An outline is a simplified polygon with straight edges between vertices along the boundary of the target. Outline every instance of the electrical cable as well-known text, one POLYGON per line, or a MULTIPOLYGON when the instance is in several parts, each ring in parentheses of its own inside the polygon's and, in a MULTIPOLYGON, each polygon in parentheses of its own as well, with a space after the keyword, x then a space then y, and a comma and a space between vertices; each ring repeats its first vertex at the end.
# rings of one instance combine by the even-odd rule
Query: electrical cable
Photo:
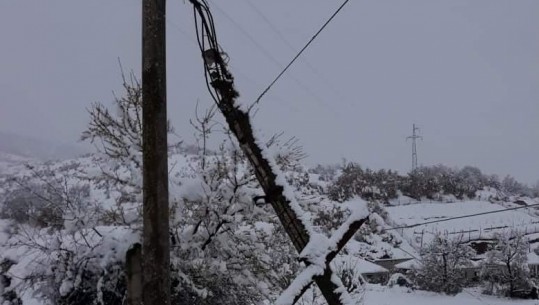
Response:
POLYGON ((250 111, 255 105, 259 103, 261 99, 271 88, 290 67, 301 55, 311 44, 318 36, 337 15, 345 6, 350 0, 345 0, 341 5, 330 17, 322 26, 311 38, 306 44, 298 53, 289 63, 277 76, 260 95, 257 99, 249 108, 250 111))
MULTIPOLYGON (((256 48, 260 50, 263 55, 276 65, 278 69, 282 69, 282 64, 268 51, 248 32, 233 18, 229 15, 216 2, 212 2, 212 5, 235 27, 250 41, 251 41, 256 48)), ((334 107, 328 104, 311 89, 306 85, 299 79, 293 75, 290 75, 291 79, 304 91, 312 97, 317 100, 319 104, 327 105, 329 111, 333 112, 337 116, 339 115, 334 111, 334 107)))
MULTIPOLYGON (((276 35, 292 52, 296 52, 297 50, 292 44, 273 23, 261 10, 256 7, 252 0, 243 0, 270 28, 276 35)), ((303 58, 302 62, 310 69, 312 73, 317 75, 319 78, 325 85, 329 89, 342 100, 345 100, 344 96, 334 87, 326 77, 307 60, 303 58)))
MULTIPOLYGON (((209 47, 208 49, 216 52, 220 52, 220 47, 217 41, 214 23, 213 22, 213 18, 208 8, 206 0, 192 0, 190 1, 193 5, 193 10, 197 40, 201 53, 204 54, 206 50, 206 43, 208 43, 209 47)), ((224 69, 219 69, 224 66, 221 56, 214 56, 217 61, 215 70, 211 69, 206 57, 203 55, 205 75, 205 79, 208 90, 212 98, 217 105, 220 101, 220 95, 218 91, 214 89, 210 82, 212 78, 211 73, 216 73, 220 76, 222 76, 224 69)), ((224 78, 230 78, 229 75, 224 78)))
POLYGON ((395 227, 385 228, 385 230, 394 230, 411 228, 419 226, 448 221, 459 219, 474 217, 483 215, 487 215, 492 214, 504 212, 517 210, 520 209, 529 208, 537 206, 539 206, 539 204, 531 204, 531 205, 515 207, 492 211, 477 213, 464 215, 453 217, 437 220, 436 220, 420 223, 409 225, 395 227))

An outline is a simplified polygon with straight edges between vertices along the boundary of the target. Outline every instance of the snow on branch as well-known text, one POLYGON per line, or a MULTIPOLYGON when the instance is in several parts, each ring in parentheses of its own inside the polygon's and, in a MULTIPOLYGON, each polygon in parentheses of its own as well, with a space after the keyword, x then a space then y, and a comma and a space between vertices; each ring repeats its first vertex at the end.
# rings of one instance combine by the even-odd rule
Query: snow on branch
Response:
POLYGON ((316 265, 310 265, 301 272, 294 280, 289 286, 279 297, 276 301, 274 305, 293 305, 301 296, 305 290, 312 282, 315 276, 321 276, 324 272, 324 268, 316 265))

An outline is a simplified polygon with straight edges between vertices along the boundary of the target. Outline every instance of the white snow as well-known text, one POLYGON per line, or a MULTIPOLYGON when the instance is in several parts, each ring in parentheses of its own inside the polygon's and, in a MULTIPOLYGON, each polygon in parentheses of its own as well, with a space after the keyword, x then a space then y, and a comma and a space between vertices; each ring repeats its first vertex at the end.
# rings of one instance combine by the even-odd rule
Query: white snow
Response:
POLYGON ((419 260, 415 259, 410 259, 412 260, 408 260, 395 265, 396 270, 397 269, 401 269, 410 270, 416 268, 418 268, 420 265, 421 264, 419 260))
MULTIPOLYGON (((483 215, 440 222, 396 230, 409 240, 413 246, 419 247, 422 240, 423 244, 427 243, 438 233, 454 235, 456 237, 462 234, 465 239, 490 238, 494 233, 513 228, 517 228, 524 233, 528 233, 539 232, 539 219, 533 214, 534 210, 531 208, 527 209, 523 209, 483 215)), ((469 201, 450 203, 423 203, 397 206, 385 207, 395 227, 412 225, 466 215, 506 209, 503 205, 488 202, 471 200, 469 201)))
POLYGON ((369 215, 369 211, 366 202, 359 198, 343 203, 342 205, 348 208, 351 212, 351 214, 346 220, 332 235, 330 239, 330 243, 336 245, 338 241, 340 241, 353 223, 360 220, 367 218, 369 215))
MULTIPOLYGON (((497 231, 518 227, 530 232, 539 231, 539 220, 533 208, 449 221, 394 231, 396 235, 390 237, 375 233, 361 241, 353 239, 345 246, 346 254, 337 256, 332 263, 332 270, 341 263, 351 267, 359 274, 385 272, 389 270, 364 259, 366 254, 378 251, 369 260, 379 258, 385 254, 392 258, 405 258, 418 257, 418 252, 411 246, 419 246, 420 242, 417 238, 420 232, 426 244, 435 232, 463 233, 471 238, 479 236, 486 237, 497 231)), ((313 264, 304 269, 281 296, 276 304, 289 304, 298 291, 316 275, 322 274, 326 255, 335 248, 336 242, 342 238, 352 222, 369 216, 366 202, 360 199, 354 199, 339 205, 349 211, 350 215, 338 229, 334 230, 329 238, 319 232, 320 228, 311 226, 312 214, 320 210, 309 209, 309 204, 318 204, 318 208, 335 204, 325 198, 317 198, 307 205, 299 192, 295 192, 279 169, 270 153, 265 153, 277 175, 279 184, 283 186, 287 198, 310 234, 310 242, 300 255, 313 264)), ((71 229, 54 235, 36 231, 38 245, 47 245, 49 249, 58 249, 76 246, 78 255, 83 256, 97 255, 97 265, 104 268, 111 263, 123 261, 127 249, 140 238, 136 223, 140 198, 123 204, 126 220, 126 226, 99 226, 95 228, 99 234, 92 230, 93 225, 80 228, 74 223, 71 229)), ((380 232, 395 226, 409 225, 463 215, 500 210, 514 205, 510 202, 495 203, 473 200, 455 203, 418 203, 408 198, 401 197, 386 208, 390 220, 387 224, 381 216, 375 215, 371 216, 371 226, 380 232)), ((410 291, 399 288, 390 289, 381 286, 369 285, 365 297, 365 305, 390 305, 411 304, 418 305, 435 303, 439 305, 482 304, 504 305, 513 304, 537 304, 530 301, 507 300, 484 296, 469 290, 454 297, 419 291, 410 291)), ((201 184, 201 178, 193 168, 193 160, 190 156, 172 155, 169 166, 173 177, 170 187, 171 199, 201 200, 208 192, 207 185, 201 184)), ((56 177, 66 177, 68 185, 77 185, 80 181, 78 170, 59 170, 74 162, 80 163, 91 182, 91 196, 103 209, 115 208, 118 195, 114 190, 109 194, 102 188, 96 187, 94 180, 103 170, 94 156, 55 163, 49 167, 56 177)), ((37 267, 37 250, 22 246, 15 246, 5 251, 7 245, 18 241, 10 234, 6 233, 10 228, 10 221, 0 219, 0 256, 13 259, 18 263, 10 269, 10 274, 19 277, 27 276, 32 269, 37 267)), ((252 224, 239 226, 236 233, 244 233, 246 239, 253 240, 274 234, 277 223, 271 223, 264 219, 255 218, 252 224)), ((9 172, 4 171, 0 163, 0 174, 16 175, 20 177, 31 175, 30 171, 15 160, 15 164, 9 164, 9 172)), ((178 235, 183 240, 189 240, 194 225, 186 225, 178 235)), ((67 277, 59 292, 67 293, 76 281, 67 277)), ((218 260, 214 267, 224 272, 233 268, 229 264, 218 260)), ((135 177, 129 168, 120 172, 122 180, 135 177)), ((418 261, 410 260, 397 265, 397 268, 411 268, 418 261)), ((354 304, 360 300, 354 295, 345 294, 347 304, 354 304)), ((539 256, 532 251, 528 255, 529 262, 539 264, 539 256)), ((273 256, 258 255, 259 260, 264 263, 272 262, 273 256)), ((267 282, 260 282, 255 285, 262 291, 270 290, 267 282)), ((24 293, 25 304, 37 303, 24 293)), ((529 234, 528 238, 538 238, 539 233, 529 234)), ((486 198, 492 194, 485 191, 482 196, 486 198)), ((260 189, 253 188, 253 193, 260 193, 260 189)), ((201 289, 200 295, 209 292, 201 289)), ((340 281, 337 277, 334 281, 340 285, 340 281)), ((114 168, 114 164, 107 164, 110 168, 114 168)), ((135 185, 139 180, 131 180, 135 185)))
POLYGON ((312 224, 312 217, 310 213, 302 209, 297 200, 293 190, 290 186, 286 180, 285 176, 278 166, 275 161, 275 157, 279 152, 270 152, 272 147, 267 148, 264 141, 262 141, 262 136, 257 134, 254 128, 253 131, 253 136, 257 145, 258 145, 261 150, 262 156, 269 164, 273 173, 276 177, 276 184, 283 188, 283 195, 289 202, 290 207, 302 223, 305 228, 311 236, 315 231, 312 224))
POLYGON ((294 298, 300 293, 302 289, 310 283, 315 276, 324 274, 324 270, 322 267, 315 265, 310 265, 301 272, 294 280, 289 286, 279 297, 276 301, 274 305, 289 305, 293 304, 294 298))
POLYGON ((534 251, 530 251, 527 256, 527 263, 531 265, 539 265, 539 255, 537 255, 534 251))
POLYGON ((335 243, 330 243, 329 239, 323 235, 319 233, 313 233, 310 237, 309 241, 305 247, 300 254, 300 257, 311 263, 319 266, 324 268, 326 260, 326 256, 332 249, 335 243))
POLYGON ((386 286, 367 284, 367 290, 364 299, 364 305, 430 305, 434 304, 439 305, 538 305, 538 300, 525 300, 501 298, 483 295, 476 289, 465 289, 462 293, 452 296, 430 292, 422 291, 413 291, 407 288, 397 287, 390 288, 386 286))
POLYGON ((353 269, 355 274, 379 273, 383 273, 390 272, 386 268, 361 258, 356 257, 351 255, 338 255, 333 261, 334 266, 341 266, 353 269))

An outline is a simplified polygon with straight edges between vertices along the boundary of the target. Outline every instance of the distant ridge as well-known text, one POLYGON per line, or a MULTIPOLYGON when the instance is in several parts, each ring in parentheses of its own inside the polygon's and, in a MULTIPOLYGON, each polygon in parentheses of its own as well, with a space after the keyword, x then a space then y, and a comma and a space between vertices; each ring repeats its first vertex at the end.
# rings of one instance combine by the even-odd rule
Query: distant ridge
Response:
POLYGON ((4 156, 0 157, 1 158, 9 158, 13 160, 19 157, 43 160, 43 161, 68 159, 77 157, 90 151, 90 150, 79 144, 66 144, 29 137, 6 132, 0 131, 0 151, 4 156))

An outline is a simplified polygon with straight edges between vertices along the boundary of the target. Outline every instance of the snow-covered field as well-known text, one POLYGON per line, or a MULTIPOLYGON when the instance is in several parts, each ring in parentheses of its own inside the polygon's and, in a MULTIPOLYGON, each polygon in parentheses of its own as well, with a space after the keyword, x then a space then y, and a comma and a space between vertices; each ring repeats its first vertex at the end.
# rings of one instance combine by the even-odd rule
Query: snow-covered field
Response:
POLYGON ((539 305, 539 300, 530 300, 508 299, 483 295, 478 291, 469 289, 455 296, 446 295, 423 291, 412 291, 406 288, 396 287, 390 288, 386 286, 374 285, 368 285, 365 297, 364 305, 450 305, 539 305))
MULTIPOLYGON (((448 234, 456 236, 463 235, 463 239, 470 239, 491 238, 493 233, 516 228, 526 234, 539 232, 539 218, 535 215, 536 211, 533 207, 520 209, 445 221, 412 227, 397 230, 415 246, 419 246, 423 237, 423 243, 428 243, 436 233, 448 234)), ((463 202, 449 203, 424 203, 387 207, 386 209, 394 226, 409 226, 426 222, 435 221, 466 215, 502 210, 512 205, 508 203, 501 204, 472 200, 463 202)))

